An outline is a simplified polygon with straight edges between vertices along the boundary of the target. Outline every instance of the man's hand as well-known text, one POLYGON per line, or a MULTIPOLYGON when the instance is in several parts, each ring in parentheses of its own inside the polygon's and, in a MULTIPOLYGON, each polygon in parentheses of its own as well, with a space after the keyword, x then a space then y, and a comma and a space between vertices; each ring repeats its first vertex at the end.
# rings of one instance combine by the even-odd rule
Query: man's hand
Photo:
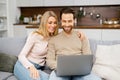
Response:
POLYGON ((30 70, 30 76, 34 79, 36 79, 40 77, 39 72, 34 66, 30 66, 28 69, 30 70))

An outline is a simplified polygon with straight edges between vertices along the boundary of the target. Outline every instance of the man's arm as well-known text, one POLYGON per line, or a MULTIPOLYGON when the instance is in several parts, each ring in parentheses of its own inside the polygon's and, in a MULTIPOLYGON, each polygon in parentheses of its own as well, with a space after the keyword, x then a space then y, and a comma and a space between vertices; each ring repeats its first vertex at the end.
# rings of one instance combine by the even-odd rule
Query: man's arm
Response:
POLYGON ((85 54, 91 54, 90 46, 89 41, 87 37, 85 37, 82 41, 82 53, 85 54))
POLYGON ((56 69, 57 64, 56 59, 55 51, 54 38, 51 38, 49 41, 48 45, 48 49, 46 61, 47 65, 52 69, 56 69))

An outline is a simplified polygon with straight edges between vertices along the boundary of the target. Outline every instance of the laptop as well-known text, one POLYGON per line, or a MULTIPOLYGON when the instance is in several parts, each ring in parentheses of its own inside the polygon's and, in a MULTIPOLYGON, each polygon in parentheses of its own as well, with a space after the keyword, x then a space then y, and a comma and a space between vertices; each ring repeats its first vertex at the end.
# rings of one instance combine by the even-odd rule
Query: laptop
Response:
POLYGON ((56 72, 57 76, 72 76, 85 75, 89 74, 91 72, 93 61, 93 55, 61 55, 57 57, 57 67, 56 72))

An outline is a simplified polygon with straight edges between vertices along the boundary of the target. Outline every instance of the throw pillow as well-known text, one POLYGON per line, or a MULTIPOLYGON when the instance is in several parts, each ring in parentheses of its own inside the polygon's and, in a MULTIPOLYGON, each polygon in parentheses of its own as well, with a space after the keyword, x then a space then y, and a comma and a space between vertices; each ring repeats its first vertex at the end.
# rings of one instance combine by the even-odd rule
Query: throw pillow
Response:
POLYGON ((13 72, 14 66, 17 60, 17 57, 13 55, 2 53, 0 53, 0 71, 11 72, 13 72))
POLYGON ((107 80, 120 80, 120 44, 115 44, 117 45, 98 45, 97 47, 96 56, 95 54, 96 59, 94 64, 93 67, 92 71, 98 75, 99 76, 107 80))

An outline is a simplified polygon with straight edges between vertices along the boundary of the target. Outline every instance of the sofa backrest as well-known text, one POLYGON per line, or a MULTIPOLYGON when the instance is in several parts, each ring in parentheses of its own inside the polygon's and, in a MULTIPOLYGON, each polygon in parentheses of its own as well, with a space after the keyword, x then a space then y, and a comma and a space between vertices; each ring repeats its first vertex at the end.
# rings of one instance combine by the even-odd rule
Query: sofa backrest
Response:
POLYGON ((111 45, 120 44, 120 40, 107 41, 98 40, 90 39, 89 40, 91 51, 94 55, 95 55, 97 47, 97 45, 111 45))
MULTIPOLYGON (((23 37, 17 38, 19 37, 15 37, 13 38, 0 38, 0 53, 2 53, 13 54, 17 56, 19 54, 23 47, 26 41, 27 37, 23 37)), ((120 44, 120 40, 108 41, 103 41, 99 40, 89 39, 90 45, 91 50, 94 55, 95 55, 96 49, 97 49, 97 45, 107 45, 120 44)))
POLYGON ((0 38, 0 53, 12 54, 18 56, 18 55, 23 47, 26 41, 26 37, 20 37, 22 38, 14 37, 12 38, 0 38))

